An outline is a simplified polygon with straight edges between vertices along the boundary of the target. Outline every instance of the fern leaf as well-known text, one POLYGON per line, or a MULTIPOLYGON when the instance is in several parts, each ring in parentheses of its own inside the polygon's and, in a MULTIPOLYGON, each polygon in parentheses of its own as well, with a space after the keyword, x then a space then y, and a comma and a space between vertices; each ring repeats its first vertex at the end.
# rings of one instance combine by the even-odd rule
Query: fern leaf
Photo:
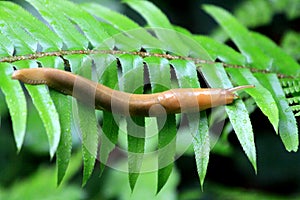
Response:
POLYGON ((267 70, 275 71, 286 75, 299 76, 300 72, 300 66, 293 58, 289 56, 280 48, 272 41, 265 36, 262 35, 257 33, 251 33, 251 35, 255 41, 257 45, 261 48, 265 55, 269 56, 272 60, 272 67, 268 67, 270 68, 267 70))
MULTIPOLYGON (((158 167, 157 181, 158 179, 157 186, 157 193, 160 191, 167 181, 172 171, 175 153, 176 145, 176 126, 175 115, 166 115, 168 116, 157 117, 157 124, 159 132, 158 133, 158 164, 157 169, 158 167)), ((159 92, 171 87, 171 75, 169 69, 169 62, 166 60, 153 57, 148 57, 150 58, 145 59, 148 67, 149 75, 152 88, 152 92, 159 92)))
MULTIPOLYGON (((253 133, 252 126, 250 121, 248 112, 244 104, 240 99, 235 102, 235 106, 226 106, 225 108, 231 123, 240 142, 248 158, 253 166, 255 172, 257 168, 256 165, 256 151, 253 133)), ((231 83, 222 65, 216 65, 208 67, 202 68, 203 73, 206 79, 212 87, 219 87, 228 88, 232 87, 231 83), (221 80, 217 81, 214 80, 221 80)))
MULTIPOLYGON (((70 161, 71 157, 72 142, 71 125, 71 117, 72 111, 71 98, 62 94, 58 93, 57 91, 51 90, 50 95, 52 99, 56 109, 59 117, 59 121, 61 129, 61 133, 58 147, 56 152, 57 174, 57 182, 59 186, 64 177, 70 161)), ((62 60, 57 61, 57 58, 53 57, 48 58, 41 58, 37 61, 43 66, 50 66, 55 63, 54 67, 63 70, 65 66, 62 60)))
MULTIPOLYGON (((16 21, 14 16, 12 16, 13 10, 11 10, 11 12, 6 11, 9 9, 3 9, 7 6, 8 7, 10 6, 5 4, 12 4, 11 2, 5 2, 1 1, 0 7, 1 11, 1 20, 4 25, 1 29, 1 33, 6 37, 7 37, 8 41, 12 42, 14 45, 14 53, 18 55, 30 54, 35 52, 37 49, 37 41, 30 35, 21 27, 17 24, 14 22, 16 21)), ((17 5, 13 4, 12 8, 17 7, 17 5)), ((20 13, 24 15, 24 12, 20 13)), ((5 41, 3 45, 5 45, 5 41)))
MULTIPOLYGON (((197 170, 200 180, 200 184, 203 191, 203 185, 206 174, 209 161, 210 145, 210 141, 208 124, 208 120, 205 112, 199 113, 187 114, 187 118, 189 122, 189 126, 190 130, 189 134, 192 136, 193 148, 194 148, 197 170)), ((176 75, 179 83, 179 86, 183 88, 197 88, 200 86, 195 72, 197 67, 192 63, 180 60, 171 62, 171 64, 175 70, 176 75)))
MULTIPOLYGON (((132 192, 133 191, 140 172, 143 160, 144 149, 145 143, 145 119, 142 117, 126 117, 127 125, 127 131, 128 137, 127 135, 128 149, 128 163, 129 181, 132 192)), ((124 89, 124 91, 132 93, 137 93, 141 94, 143 91, 144 77, 140 74, 143 74, 143 61, 140 57, 124 55, 119 58, 122 68, 124 76, 121 78, 120 87, 124 89)))
POLYGON ((7 63, 1 63, 0 66, 0 73, 2 76, 0 79, 0 87, 6 98, 6 102, 9 109, 12 120, 14 135, 17 148, 18 151, 20 151, 22 146, 25 134, 27 115, 27 109, 25 96, 23 91, 19 83, 14 81, 9 78, 13 70, 11 65, 7 63))
POLYGON ((231 76, 236 83, 240 85, 244 85, 251 84, 255 85, 255 88, 252 90, 245 90, 255 101, 257 105, 261 110, 268 118, 274 129, 276 133, 278 132, 279 116, 279 112, 275 101, 271 93, 265 88, 262 85, 248 69, 242 69, 238 70, 234 69, 229 69, 228 71, 231 76))
POLYGON ((147 1, 141 0, 143 1, 137 0, 127 0, 123 2, 127 3, 131 8, 132 8, 141 14, 145 19, 148 23, 148 24, 153 30, 157 36, 159 40, 163 42, 164 44, 168 44, 168 48, 167 49, 171 52, 182 55, 188 55, 189 51, 189 48, 185 45, 174 31, 173 27, 165 15, 156 7, 151 3, 147 1), (147 8, 148 9, 143 9, 143 8, 147 8), (143 10, 143 12, 140 11, 143 10))
POLYGON ((135 22, 124 15, 109 9, 97 4, 91 3, 86 3, 81 5, 83 9, 87 10, 90 13, 97 17, 106 21, 107 23, 116 28, 117 31, 113 37, 115 38, 119 38, 122 32, 126 32, 126 35, 128 35, 133 39, 140 44, 145 48, 156 48, 160 49, 164 46, 162 42, 155 37, 152 36, 147 30, 147 29, 142 28, 135 22))
MULTIPOLYGON (((94 109, 95 108, 89 105, 94 105, 94 100, 95 92, 92 88, 90 91, 87 91, 86 102, 82 103, 83 102, 78 102, 78 113, 79 123, 82 139, 82 151, 84 168, 83 173, 83 180, 82 185, 85 185, 93 171, 96 158, 97 158, 98 148, 98 138, 97 121, 94 109)), ((83 60, 79 70, 79 74, 87 78, 91 79, 91 59, 88 58, 83 60)), ((73 93, 76 93, 76 84, 73 89, 73 93)))
MULTIPOLYGON (((105 166, 108 165, 108 161, 109 155, 114 148, 118 140, 119 124, 119 117, 109 112, 105 111, 103 113, 103 119, 102 130, 103 134, 101 134, 100 139, 100 149, 99 158, 101 163, 100 168, 100 175, 102 174, 105 166)), ((108 57, 105 55, 93 55, 93 59, 96 64, 97 62, 99 66, 97 69, 97 73, 96 73, 99 78, 99 82, 111 88, 118 88, 117 65, 116 59, 113 55, 108 57)))
POLYGON ((231 63, 237 65, 227 69, 232 79, 239 85, 247 85, 252 84, 256 87, 252 90, 246 90, 247 93, 253 97, 257 105, 262 111, 269 119, 273 127, 276 132, 278 131, 278 127, 279 119, 278 109, 274 100, 270 92, 262 86, 259 82, 249 70, 245 68, 240 70, 237 66, 245 65, 246 60, 244 56, 235 51, 231 48, 223 44, 221 44, 207 37, 201 37, 199 36, 195 39, 200 42, 202 46, 204 46, 213 58, 217 58, 226 63, 231 63))
POLYGON ((238 65, 242 65, 242 66, 246 65, 246 57, 241 54, 237 52, 228 46, 217 41, 213 39, 206 36, 196 35, 198 36, 194 36, 194 39, 198 42, 199 42, 202 47, 207 51, 212 58, 217 58, 221 60, 221 61, 225 63, 229 63, 238 65))
POLYGON ((279 112, 279 133, 282 140, 284 144, 286 149, 289 151, 297 151, 299 145, 298 136, 298 132, 297 123, 294 115, 288 104, 287 99, 286 101, 285 95, 276 76, 272 75, 267 75, 269 76, 259 74, 255 74, 257 78, 265 83, 264 85, 272 94, 275 98, 274 98, 277 104, 279 112))
POLYGON ((251 33, 230 14, 224 10, 223 9, 212 6, 205 6, 204 9, 207 12, 217 20, 218 22, 238 47, 239 49, 242 53, 247 58, 247 62, 252 64, 255 68, 262 69, 266 69, 269 65, 271 62, 270 58, 263 54, 259 47, 255 45, 254 39, 251 39, 250 34, 251 33))
POLYGON ((290 105, 291 104, 299 104, 300 100, 300 97, 299 96, 295 96, 297 97, 287 98, 287 99, 290 105))
POLYGON ((67 1, 62 2, 54 1, 29 0, 28 0, 27 2, 28 2, 38 11, 51 27, 54 31, 67 47, 67 48, 71 50, 78 49, 87 49, 88 45, 88 41, 86 37, 80 33, 67 17, 67 16, 62 13, 57 7, 62 3, 67 2, 67 1))
POLYGON ((31 35, 34 40, 38 41, 38 43, 44 51, 56 51, 61 49, 63 44, 62 40, 43 23, 36 18, 34 17, 21 7, 15 4, 9 3, 5 3, 5 9, 9 14, 10 18, 19 26, 25 30, 31 35), (18 15, 22 15, 21 19, 18 15), (17 16, 16 14, 17 12, 18 14, 17 16))

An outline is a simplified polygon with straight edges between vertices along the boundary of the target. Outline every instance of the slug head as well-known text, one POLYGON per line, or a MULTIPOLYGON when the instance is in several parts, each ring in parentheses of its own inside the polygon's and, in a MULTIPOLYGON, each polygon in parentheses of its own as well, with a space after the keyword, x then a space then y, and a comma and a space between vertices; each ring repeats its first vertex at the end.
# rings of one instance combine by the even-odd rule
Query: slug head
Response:
POLYGON ((28 84, 35 85, 42 84, 46 84, 46 80, 44 79, 44 75, 38 70, 34 69, 30 68, 32 69, 25 69, 15 70, 12 75, 12 79, 21 81, 22 82, 28 84))

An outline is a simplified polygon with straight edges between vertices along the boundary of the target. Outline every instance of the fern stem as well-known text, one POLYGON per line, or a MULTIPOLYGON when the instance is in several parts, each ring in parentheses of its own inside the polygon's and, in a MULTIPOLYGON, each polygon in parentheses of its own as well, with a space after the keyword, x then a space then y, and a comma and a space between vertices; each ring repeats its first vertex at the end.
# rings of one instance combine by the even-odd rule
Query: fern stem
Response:
POLYGON ((231 68, 242 69, 246 68, 250 70, 251 72, 256 73, 261 73, 265 74, 272 73, 276 73, 277 77, 281 79, 284 78, 290 78, 294 79, 299 77, 287 75, 266 70, 257 69, 246 66, 230 64, 216 61, 202 60, 204 59, 195 58, 184 56, 178 56, 169 54, 153 53, 146 52, 140 51, 135 51, 131 52, 118 50, 91 50, 87 49, 89 50, 66 50, 50 52, 40 52, 32 54, 25 55, 21 55, 9 56, 0 58, 0 63, 3 62, 13 63, 14 62, 24 60, 32 60, 44 57, 56 56, 61 57, 69 55, 82 54, 88 55, 95 54, 108 54, 115 55, 124 54, 137 55, 143 58, 148 57, 155 57, 164 58, 170 60, 176 60, 181 59, 191 61, 195 63, 197 65, 199 65, 199 69, 201 70, 201 64, 215 64, 220 63, 226 68, 231 68))

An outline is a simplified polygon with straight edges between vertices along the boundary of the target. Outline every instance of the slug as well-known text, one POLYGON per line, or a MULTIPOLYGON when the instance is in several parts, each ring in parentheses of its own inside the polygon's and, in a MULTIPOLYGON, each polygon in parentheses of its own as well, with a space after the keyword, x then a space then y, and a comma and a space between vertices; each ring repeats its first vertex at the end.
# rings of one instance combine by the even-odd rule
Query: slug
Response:
POLYGON ((185 113, 198 112, 209 108, 232 103, 238 96, 234 92, 243 89, 255 87, 252 85, 248 85, 240 86, 228 89, 212 88, 183 88, 173 89, 158 93, 150 94, 133 94, 115 90, 77 75, 71 73, 66 71, 50 68, 31 68, 29 69, 22 69, 14 71, 12 78, 20 81, 26 84, 36 85, 41 84, 45 84, 49 87, 54 89, 64 94, 72 96, 83 102, 94 103, 96 109, 100 109, 127 116, 159 116, 165 114, 185 113))

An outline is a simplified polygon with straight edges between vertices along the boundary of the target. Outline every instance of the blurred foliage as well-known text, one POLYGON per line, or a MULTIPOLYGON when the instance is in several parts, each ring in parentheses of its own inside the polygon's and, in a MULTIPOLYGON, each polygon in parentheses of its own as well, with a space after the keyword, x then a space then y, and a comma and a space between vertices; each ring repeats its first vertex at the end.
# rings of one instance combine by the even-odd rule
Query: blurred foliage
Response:
MULTIPOLYGON (((69 185, 63 184, 58 187, 56 183, 56 171, 54 166, 51 167, 41 166, 28 177, 24 179, 17 181, 9 187, 1 188, 0 186, 0 199, 15 200, 21 200, 25 199, 36 200, 44 199, 51 200, 66 200, 64 199, 75 200, 80 199, 84 197, 84 193, 78 185, 68 184, 69 185)), ((78 154, 74 156, 71 162, 68 172, 69 179, 76 171, 78 171, 81 164, 81 154, 76 153, 78 154)), ((65 181, 67 181, 67 177, 65 181)))
POLYGON ((248 27, 256 27, 264 25, 270 23, 276 14, 284 14, 288 20, 292 20, 300 16, 300 11, 299 13, 300 6, 300 2, 296 0, 248 0, 243 2, 235 9, 234 13, 235 17, 241 22, 248 27))
POLYGON ((286 53, 290 55, 299 62, 300 60, 300 34, 299 32, 291 31, 287 31, 285 35, 283 36, 281 44, 282 48, 284 49, 286 53))
MULTIPOLYGON (((133 192, 132 193, 127 180, 128 174, 117 170, 110 170, 107 176, 107 180, 104 184, 104 188, 106 188, 103 195, 104 195, 105 199, 134 200, 141 200, 139 199, 148 200, 154 200, 177 199, 177 193, 176 188, 178 184, 179 180, 179 176, 178 171, 174 169, 167 183, 163 188, 159 194, 156 194, 156 172, 150 172, 141 174, 138 180, 133 192)), ((123 167, 127 167, 125 162, 120 162, 119 165, 123 165, 123 167)), ((146 163, 146 165, 151 165, 151 163, 146 163)), ((154 162, 149 160, 146 162, 154 162)))

